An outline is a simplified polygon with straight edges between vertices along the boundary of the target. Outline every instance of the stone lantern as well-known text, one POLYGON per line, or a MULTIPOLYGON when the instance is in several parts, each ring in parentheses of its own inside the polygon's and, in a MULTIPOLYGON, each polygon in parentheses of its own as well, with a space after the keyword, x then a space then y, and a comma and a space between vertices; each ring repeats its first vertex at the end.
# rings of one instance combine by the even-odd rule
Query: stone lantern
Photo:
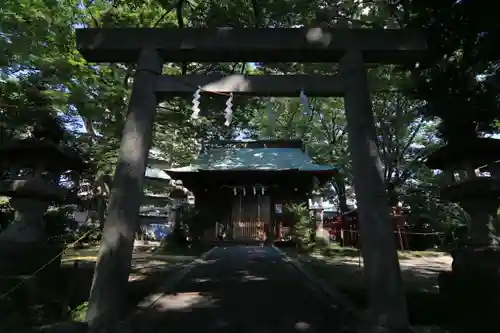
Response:
POLYGON ((323 203, 323 197, 321 192, 319 188, 319 182, 316 178, 314 181, 314 187, 311 193, 309 201, 309 208, 316 224, 315 229, 315 236, 316 242, 321 243, 329 243, 329 236, 327 231, 323 227, 323 214, 324 210, 323 203))
MULTIPOLYGON (((82 171, 84 164, 81 159, 73 152, 63 150, 57 143, 49 139, 38 138, 32 139, 13 140, 0 147, 0 170, 3 170, 3 176, 0 182, 0 195, 10 197, 10 204, 15 210, 15 219, 0 235, 0 274, 28 274, 32 273, 56 256, 62 249, 62 244, 51 244, 48 239, 43 217, 50 205, 72 202, 77 199, 72 190, 60 186, 60 179, 63 172, 68 171, 82 171), (16 260, 11 259, 15 256, 16 260)), ((54 266, 59 262, 55 259, 54 266)))
POLYGON ((170 221, 174 226, 174 228, 180 228, 182 219, 183 208, 187 201, 187 196, 189 192, 183 185, 183 182, 180 180, 172 181, 172 188, 170 194, 171 200, 172 200, 170 216, 170 221))
POLYGON ((192 206, 196 205, 195 204, 195 195, 194 197, 193 193, 189 192, 187 196, 187 203, 192 206))
MULTIPOLYGON (((467 246, 457 249, 453 252, 452 272, 443 272, 439 278, 441 292, 447 297, 451 304, 457 308, 454 312, 457 318, 466 318, 468 322, 482 323, 487 324, 494 322, 495 329, 500 329, 500 321, 493 311, 500 308, 500 264, 499 229, 497 212, 500 205, 500 178, 495 174, 491 177, 479 177, 475 170, 500 159, 500 140, 488 138, 476 138, 450 143, 430 155, 426 163, 432 169, 442 169, 446 179, 440 191, 440 196, 444 199, 458 203, 469 215, 468 233, 469 239, 467 246)), ((481 331, 476 325, 474 330, 481 331)), ((489 325, 483 329, 492 329, 489 325)), ((459 325, 468 324, 464 322, 459 325)))

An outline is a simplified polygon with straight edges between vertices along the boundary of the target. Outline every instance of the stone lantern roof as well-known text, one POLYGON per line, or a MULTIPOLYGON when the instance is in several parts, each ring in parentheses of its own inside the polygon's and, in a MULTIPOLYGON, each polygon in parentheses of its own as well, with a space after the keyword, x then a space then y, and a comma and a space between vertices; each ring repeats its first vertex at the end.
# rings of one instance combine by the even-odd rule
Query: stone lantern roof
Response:
POLYGON ((43 165, 47 170, 58 171, 65 171, 69 170, 78 171, 83 171, 86 167, 85 163, 75 151, 58 145, 51 140, 41 139, 22 139, 20 140, 12 140, 0 147, 0 161, 2 167, 15 166, 22 168, 26 167, 30 168, 39 165, 43 165))
POLYGON ((500 140, 491 138, 475 138, 460 142, 451 142, 432 153, 427 158, 426 165, 432 169, 463 169, 463 166, 466 165, 475 169, 489 164, 500 159, 500 140))

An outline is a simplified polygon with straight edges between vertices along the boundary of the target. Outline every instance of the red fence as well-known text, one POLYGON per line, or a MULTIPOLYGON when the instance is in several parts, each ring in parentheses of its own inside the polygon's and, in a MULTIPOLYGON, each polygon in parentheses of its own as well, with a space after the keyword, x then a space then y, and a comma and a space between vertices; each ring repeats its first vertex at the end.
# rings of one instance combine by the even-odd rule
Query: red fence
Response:
MULTIPOLYGON (((339 243, 343 246, 355 247, 359 248, 361 243, 358 219, 356 210, 342 216, 338 216, 326 218, 324 221, 324 229, 328 230, 329 234, 333 240, 339 243)), ((433 243, 437 245, 442 245, 444 241, 444 233, 436 232, 417 232, 410 230, 405 226, 406 216, 396 209, 391 213, 391 218, 393 226, 393 230, 396 244, 400 250, 407 250, 413 248, 412 244, 421 243, 433 243), (426 241, 422 240, 427 237, 426 241), (430 237, 434 239, 428 239, 430 237)))

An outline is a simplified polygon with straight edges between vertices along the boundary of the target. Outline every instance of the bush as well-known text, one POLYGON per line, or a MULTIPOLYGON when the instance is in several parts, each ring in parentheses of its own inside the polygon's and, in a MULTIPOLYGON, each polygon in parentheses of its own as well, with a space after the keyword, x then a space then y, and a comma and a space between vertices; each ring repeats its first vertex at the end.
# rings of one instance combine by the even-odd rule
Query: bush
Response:
POLYGON ((296 243, 300 250, 307 250, 313 245, 314 237, 315 223, 312 217, 310 216, 308 207, 304 204, 293 204, 286 205, 285 209, 292 219, 293 223, 291 234, 296 243))
POLYGON ((11 222, 14 218, 15 210, 12 208, 8 199, 4 197, 0 197, 0 232, 6 228, 11 222))
POLYGON ((45 225, 45 230, 47 235, 47 239, 52 242, 63 242, 67 236, 71 226, 75 222, 69 215, 67 211, 63 209, 53 209, 55 210, 50 210, 43 216, 43 220, 45 225))

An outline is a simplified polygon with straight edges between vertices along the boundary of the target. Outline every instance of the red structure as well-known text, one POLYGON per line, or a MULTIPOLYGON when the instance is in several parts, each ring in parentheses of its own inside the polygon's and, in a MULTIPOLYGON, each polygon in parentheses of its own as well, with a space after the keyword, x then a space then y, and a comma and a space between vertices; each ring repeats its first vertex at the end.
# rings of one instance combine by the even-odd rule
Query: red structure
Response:
MULTIPOLYGON (((326 216, 324 220, 324 228, 328 230, 333 239, 343 246, 347 246, 359 248, 360 246, 360 239, 358 214, 356 209, 342 215, 326 216)), ((391 221, 392 219, 394 233, 397 245, 400 250, 405 250, 409 248, 409 242, 406 231, 406 215, 403 210, 397 207, 393 207, 391 213, 391 221)))

